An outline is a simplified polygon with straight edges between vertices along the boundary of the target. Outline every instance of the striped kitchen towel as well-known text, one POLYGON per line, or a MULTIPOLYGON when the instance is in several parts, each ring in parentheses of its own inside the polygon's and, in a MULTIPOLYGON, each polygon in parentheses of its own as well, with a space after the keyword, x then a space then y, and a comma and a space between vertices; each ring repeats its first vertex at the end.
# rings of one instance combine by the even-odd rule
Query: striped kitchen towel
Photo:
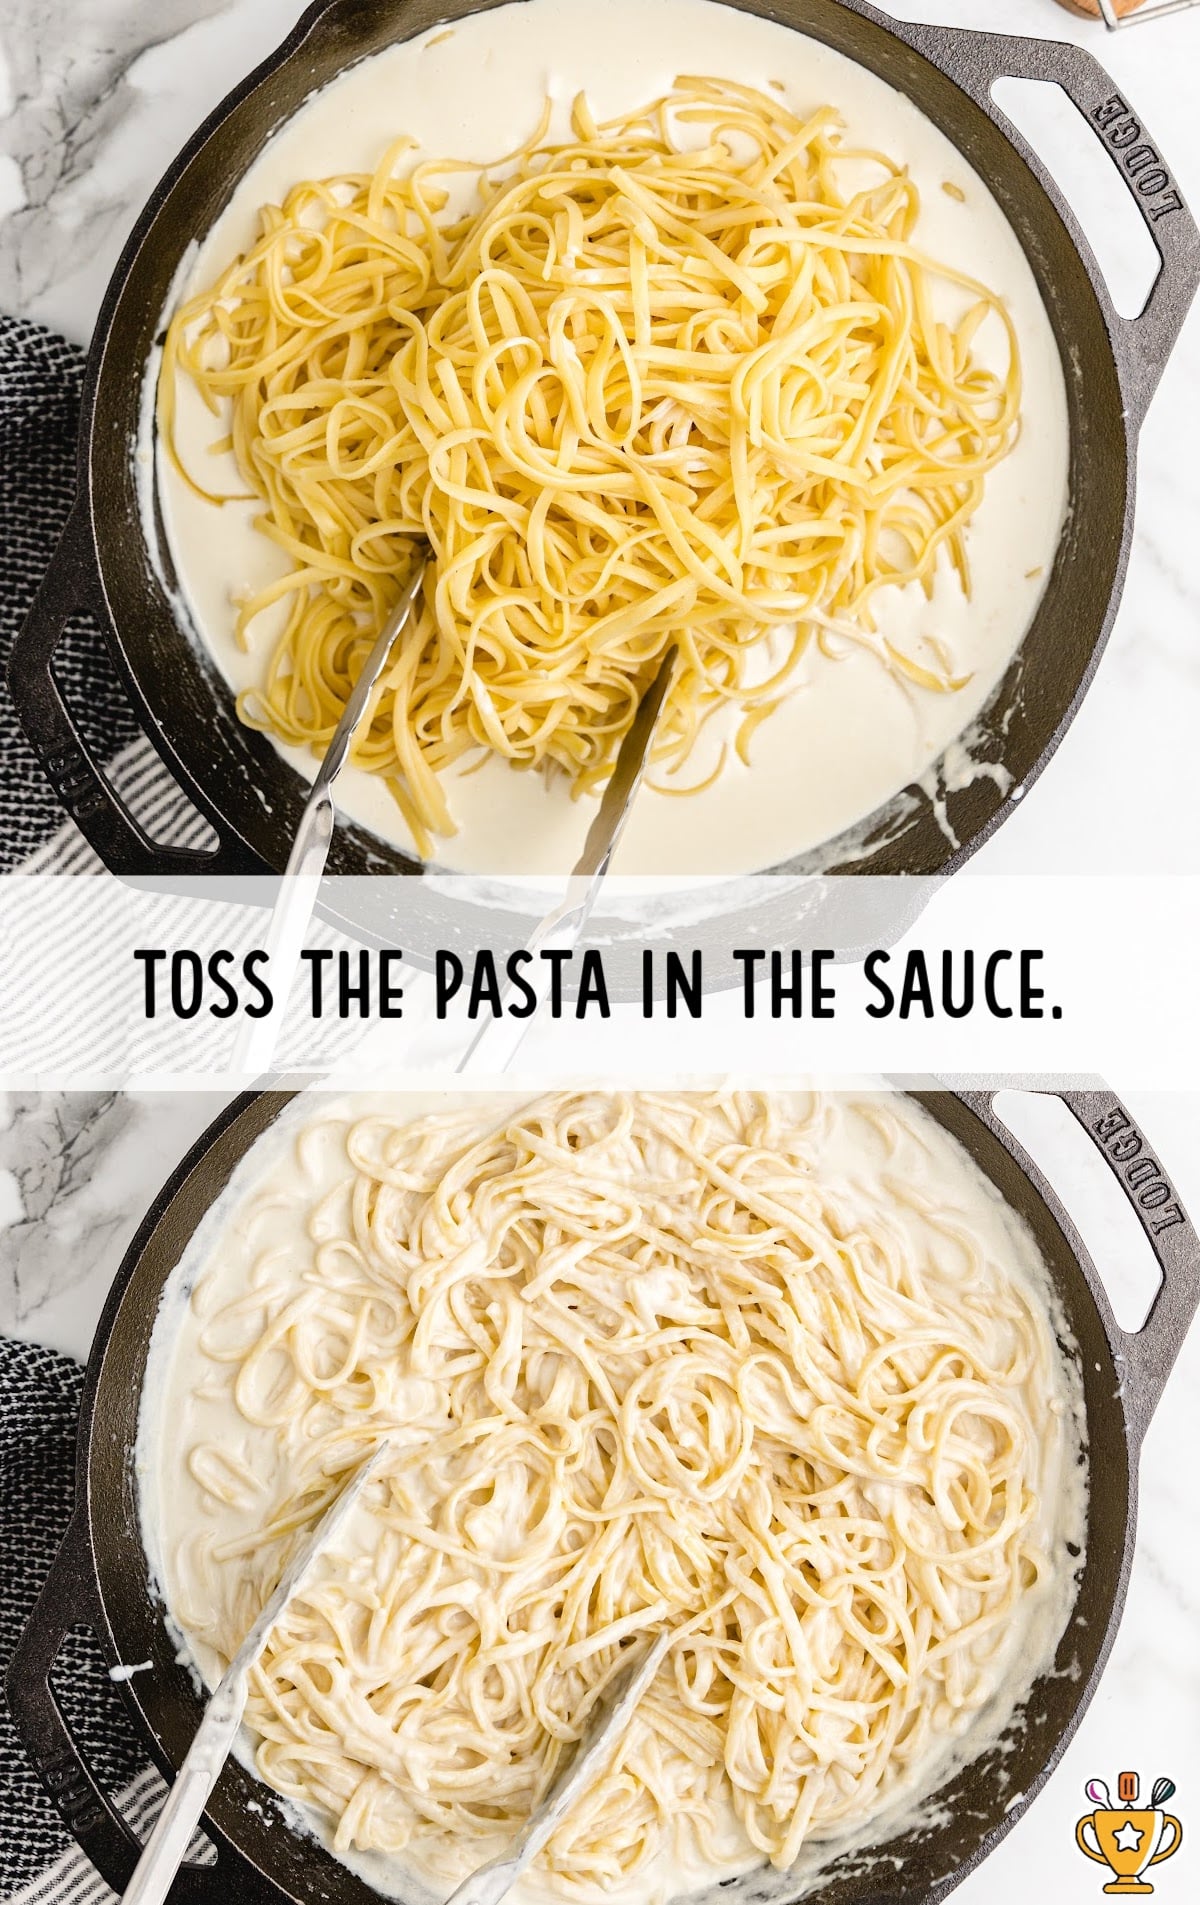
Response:
MULTIPOLYGON (((75 1434, 83 1377, 79 1364, 36 1345, 0 1338, 0 1683, 68 1525, 74 1493, 75 1434)), ((0 1699, 0 1900, 5 1905, 109 1905, 115 1896, 73 1842, 19 1741, 6 1704, 0 1699)), ((128 1716, 92 1636, 76 1630, 65 1639, 54 1678, 55 1691, 76 1739, 102 1790, 111 1795, 138 1838, 145 1838, 165 1796, 165 1784, 136 1742, 128 1716)), ((198 1839, 191 1856, 207 1860, 213 1856, 211 1845, 198 1839)))
MULTIPOLYGON (((62 808, 21 728, 4 677, 14 639, 28 611, 66 521, 76 489, 76 449, 84 355, 75 345, 27 319, 0 316, 0 682, 0 871, 96 872, 100 864, 62 808)), ((152 837, 176 844, 203 845, 208 827, 181 795, 151 744, 139 731, 95 619, 83 614, 69 627, 56 662, 56 675, 97 759, 107 763, 113 783, 152 837)))
MULTIPOLYGON (((25 319, 0 316, 0 873, 101 875, 103 865, 65 812, 22 729, 6 681, 9 654, 65 525, 76 488, 75 454, 85 354, 68 341, 25 319)), ((64 1018, 55 1044, 49 1036, 37 978, 47 944, 67 948, 56 971, 57 993, 67 1000, 97 988, 95 952, 107 918, 98 886, 89 881, 45 885, 23 896, 23 936, 4 946, 6 979, 19 998, 28 997, 31 1037, 23 1043, 10 1026, 2 1058, 10 1073, 116 1077, 130 1070, 127 1026, 119 1010, 96 1015, 103 1029, 95 1039, 82 1041, 64 1018)), ((100 628, 92 616, 80 615, 68 629, 54 669, 87 742, 114 789, 153 840, 190 849, 213 844, 212 830, 183 795, 130 711, 100 628)), ((174 1071, 178 1042, 168 1021, 141 1039, 136 1070, 174 1071)), ((348 1034, 333 1021, 304 1042, 303 1063, 318 1069, 335 1064, 348 1034)), ((204 1053, 189 1046, 191 1069, 216 1073, 227 1060, 233 1034, 213 1022, 204 1053)), ((173 921, 183 944, 196 912, 183 897, 164 907, 158 922, 169 943, 173 921)), ((317 919, 308 943, 333 951, 352 943, 317 919)))

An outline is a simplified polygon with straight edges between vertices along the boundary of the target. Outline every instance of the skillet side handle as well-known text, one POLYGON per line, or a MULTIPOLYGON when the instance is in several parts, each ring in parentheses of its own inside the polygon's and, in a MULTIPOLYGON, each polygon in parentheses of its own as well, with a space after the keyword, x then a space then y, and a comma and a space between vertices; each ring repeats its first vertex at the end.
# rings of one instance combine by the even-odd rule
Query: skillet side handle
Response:
POLYGON ((105 779, 72 716, 53 673, 53 660, 72 616, 95 602, 97 588, 87 510, 77 502, 13 647, 8 670, 8 687, 21 724, 62 804, 109 871, 120 876, 260 873, 263 867, 237 842, 223 837, 214 851, 163 847, 150 838, 105 779))
POLYGON ((1125 1346, 1127 1406, 1139 1440, 1147 1429, 1200 1304, 1200 1238, 1147 1140, 1115 1093, 1101 1091, 1061 1090, 1056 1093, 1087 1133, 1112 1170, 1139 1219, 1162 1272, 1162 1283, 1143 1327, 1136 1333, 1123 1332, 1125 1346))
POLYGON ((1120 362, 1128 410, 1134 425, 1141 425, 1200 285, 1200 230, 1174 179, 1136 113, 1099 62, 1084 49, 1068 43, 950 28, 918 27, 904 33, 994 118, 1003 118, 1005 132, 1026 158, 1037 158, 1018 129, 1010 123, 992 99, 992 87, 1001 77, 1022 78, 1056 84, 1067 96, 1109 154, 1143 218, 1163 266, 1140 316, 1124 320, 1105 297, 1106 316, 1120 362))
POLYGON ((51 1673, 66 1635, 77 1624, 97 1625, 97 1614, 85 1516, 77 1510, 10 1663, 6 1691, 16 1730, 68 1830, 107 1883, 119 1894, 131 1876, 141 1847, 115 1807, 100 1790, 81 1755, 50 1684, 51 1673))
MULTIPOLYGON (((71 1732, 49 1680, 66 1635, 79 1624, 98 1632, 104 1624, 93 1576, 86 1513, 77 1509, 10 1663, 5 1690, 16 1731, 72 1837, 110 1887, 120 1895, 129 1884, 143 1848, 113 1802, 100 1790, 71 1732)), ((183 1864, 169 1893, 173 1905, 257 1905, 286 1905, 286 1894, 226 1845, 214 1865, 183 1864)))
MULTIPOLYGON (((1200 1238, 1146 1139, 1118 1097, 1113 1092, 1031 1087, 1061 1100, 1105 1158, 1138 1217, 1162 1274, 1162 1282, 1145 1322, 1136 1333, 1113 1328, 1121 1343, 1117 1361, 1123 1366, 1122 1391, 1133 1441, 1141 1443, 1200 1304, 1200 1238)), ((996 1089, 961 1092, 962 1099, 998 1132, 1005 1147, 1037 1180, 1043 1176, 1021 1141, 995 1110, 996 1089)))

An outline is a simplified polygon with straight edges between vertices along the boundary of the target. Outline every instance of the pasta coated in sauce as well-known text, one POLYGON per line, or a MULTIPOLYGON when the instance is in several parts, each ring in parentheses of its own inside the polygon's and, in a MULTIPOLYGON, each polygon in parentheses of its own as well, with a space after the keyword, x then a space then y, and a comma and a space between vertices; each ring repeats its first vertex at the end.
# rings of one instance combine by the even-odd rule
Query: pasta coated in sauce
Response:
POLYGON ((915 1778, 996 1692, 1025 1600, 1053 1574, 1044 1501, 1065 1443, 1064 1409, 1048 1317, 939 1185, 921 1127, 878 1100, 598 1092, 555 1095, 502 1115, 475 1107, 407 1121, 379 1112, 347 1128, 348 1177, 310 1213, 311 1258, 299 1276, 271 1246, 268 1203, 252 1276, 235 1297, 197 1288, 203 1383, 279 1451, 269 1484, 231 1438, 198 1440, 186 1459, 210 1511, 174 1568, 176 1618, 221 1659, 230 1657, 282 1565, 291 1539, 318 1516, 348 1470, 389 1433, 397 1451, 348 1544, 301 1595, 254 1673, 248 1715, 263 1779, 328 1819, 335 1849, 392 1851, 442 1878, 459 1876, 511 1842, 631 1638, 666 1623, 678 1639, 613 1765, 553 1839, 540 1864, 559 1890, 617 1886, 674 1847, 716 1870, 762 1858, 788 1867, 804 1844, 860 1823, 915 1778), (881 1158, 871 1190, 821 1161, 848 1133, 881 1158), (252 1510, 252 1532, 229 1536, 225 1509, 252 1510))

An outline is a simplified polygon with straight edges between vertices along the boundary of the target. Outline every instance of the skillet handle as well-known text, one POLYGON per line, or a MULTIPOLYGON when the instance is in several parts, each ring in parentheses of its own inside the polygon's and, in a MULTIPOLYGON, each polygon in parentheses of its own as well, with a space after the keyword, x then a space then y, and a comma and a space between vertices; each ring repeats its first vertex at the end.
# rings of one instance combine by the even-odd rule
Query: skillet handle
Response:
POLYGON ((1139 1438, 1145 1434, 1200 1303, 1200 1238, 1145 1137, 1114 1092, 1065 1090, 1056 1092, 1105 1158, 1141 1223, 1162 1273, 1162 1283, 1141 1330, 1124 1332, 1128 1411, 1139 1438))
MULTIPOLYGON (((1113 1092, 1046 1088, 1047 1094, 1059 1097, 1104 1157, 1138 1217, 1162 1274, 1162 1282, 1142 1329, 1132 1333, 1113 1327, 1124 1369, 1123 1391, 1132 1437, 1139 1442, 1144 1436, 1200 1304, 1200 1238, 1147 1140, 1117 1096, 1113 1092)), ((1043 1177, 1020 1141, 994 1110, 995 1090, 962 1093, 966 1101, 983 1112, 1009 1150, 1036 1181, 1043 1177)))
MULTIPOLYGON (((109 1886, 119 1894, 126 1889, 141 1853, 141 1844, 111 1800, 97 1784, 73 1736, 49 1680, 66 1635, 79 1624, 101 1634, 105 1625, 93 1574, 87 1514, 77 1509, 10 1663, 5 1690, 16 1730, 71 1835, 109 1886)), ((241 1905, 280 1905, 282 1893, 229 1848, 222 1848, 216 1865, 181 1865, 170 1894, 172 1905, 228 1905, 232 1897, 241 1905)))
POLYGON ((262 873, 262 864, 237 841, 223 836, 213 851, 164 847, 150 838, 103 776, 68 707, 53 672, 53 660, 72 615, 96 603, 97 587, 86 508, 77 501, 40 587, 14 643, 8 670, 9 691, 25 732, 64 807, 110 872, 124 876, 262 873))
POLYGON ((97 1786, 76 1745, 49 1680, 65 1636, 76 1625, 98 1626, 85 1517, 77 1511, 20 1639, 9 1668, 6 1690, 16 1729, 65 1824, 99 1872, 115 1890, 121 1891, 132 1873, 139 1849, 136 1839, 117 1810, 97 1786))
POLYGON ((1200 285, 1200 231, 1172 175, 1143 129, 1140 119, 1100 63, 1084 49, 1069 43, 924 25, 900 30, 995 118, 1004 119, 1004 132, 1040 176, 1046 176, 1037 155, 992 99, 992 87, 1001 77, 1022 78, 1056 84, 1068 97, 1110 155, 1143 218, 1163 265, 1142 313, 1134 319, 1121 318, 1104 292, 1105 318, 1121 370, 1128 412, 1135 425, 1141 425, 1200 285))

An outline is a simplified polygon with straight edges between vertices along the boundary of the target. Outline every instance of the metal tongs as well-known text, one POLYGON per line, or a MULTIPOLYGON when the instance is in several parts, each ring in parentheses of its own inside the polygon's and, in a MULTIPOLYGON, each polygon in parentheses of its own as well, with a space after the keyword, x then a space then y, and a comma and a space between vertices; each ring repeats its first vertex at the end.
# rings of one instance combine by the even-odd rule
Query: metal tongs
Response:
POLYGON ((646 1651, 617 1671, 592 1708, 585 1731, 563 1770, 559 1773, 508 1852, 477 1870, 453 1892, 446 1905, 498 1905, 532 1862, 591 1782, 609 1764, 642 1698, 652 1682, 670 1646, 674 1633, 664 1629, 646 1651))
MULTIPOLYGON (((671 681, 678 652, 673 644, 664 656, 655 677, 643 695, 633 721, 620 746, 613 771, 589 830, 581 856, 571 873, 562 902, 543 919, 523 948, 532 956, 552 948, 573 949, 582 937, 646 773, 652 740, 671 681)), ((532 1019, 516 1020, 503 1014, 483 1024, 456 1067, 456 1072, 479 1071, 502 1072, 507 1068, 527 1033, 532 1019)), ((511 987, 501 996, 504 1007, 513 994, 511 987)), ((544 994, 536 988, 539 1007, 544 994)))
MULTIPOLYGON (((355 732, 369 706, 371 694, 415 608, 427 565, 422 559, 358 677, 310 791, 264 939, 274 983, 275 1005, 264 1018, 247 1024, 236 1045, 229 1070, 257 1075, 269 1070, 327 863, 336 818, 332 788, 348 757, 355 732)), ((645 774, 650 747, 675 666, 678 651, 674 645, 666 653, 621 744, 612 773, 561 902, 537 927, 524 948, 532 955, 551 948, 573 949, 583 934, 645 774)), ((457 1071, 504 1071, 525 1036, 530 1021, 503 1016, 483 1024, 457 1066, 457 1071)))
POLYGON ((418 600, 429 560, 426 549, 354 684, 309 792, 269 922, 265 942, 270 968, 276 979, 275 1006, 258 1022, 248 1021, 235 1046, 229 1069, 241 1073, 260 1073, 269 1070, 328 860, 336 819, 332 787, 347 761, 354 736, 369 706, 371 696, 390 659, 394 644, 407 626, 418 600))
POLYGON ((243 1718, 249 1690, 249 1673, 264 1649, 270 1633, 305 1580, 318 1556, 333 1544, 391 1449, 386 1441, 363 1462, 292 1559, 209 1700, 203 1718, 123 1896, 123 1905, 160 1905, 167 1896, 208 1799, 233 1746, 243 1718))
MULTIPOLYGON (((386 1442, 366 1460, 326 1513, 285 1572, 211 1698, 196 1735, 123 1896, 123 1905, 163 1905, 208 1799, 233 1746, 246 1708, 249 1672, 294 1593, 301 1587, 318 1555, 333 1543, 390 1449, 386 1442)), ((674 1634, 668 1629, 618 1670, 594 1704, 580 1741, 508 1852, 475 1872, 455 1891, 447 1905, 498 1905, 595 1777, 605 1769, 669 1648, 674 1634)))

